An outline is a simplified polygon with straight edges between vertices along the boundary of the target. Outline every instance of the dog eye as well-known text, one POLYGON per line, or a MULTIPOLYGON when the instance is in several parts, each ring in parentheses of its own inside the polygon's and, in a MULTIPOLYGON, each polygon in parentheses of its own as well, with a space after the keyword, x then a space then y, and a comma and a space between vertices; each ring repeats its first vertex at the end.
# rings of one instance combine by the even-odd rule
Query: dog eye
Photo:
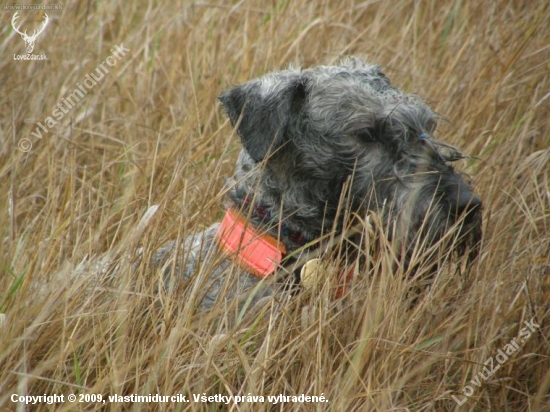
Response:
POLYGON ((356 132, 355 135, 358 139, 364 142, 374 142, 375 140, 372 131, 368 129, 363 129, 356 132))

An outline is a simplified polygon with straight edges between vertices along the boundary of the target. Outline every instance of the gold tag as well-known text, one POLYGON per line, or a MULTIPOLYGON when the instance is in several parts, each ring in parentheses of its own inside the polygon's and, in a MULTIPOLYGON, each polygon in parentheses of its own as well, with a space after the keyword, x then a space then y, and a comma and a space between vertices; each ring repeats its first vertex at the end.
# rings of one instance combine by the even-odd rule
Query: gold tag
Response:
POLYGON ((310 260, 305 263, 301 269, 300 276, 301 283, 305 288, 309 288, 313 286, 318 283, 320 277, 321 269, 321 261, 318 257, 310 260))

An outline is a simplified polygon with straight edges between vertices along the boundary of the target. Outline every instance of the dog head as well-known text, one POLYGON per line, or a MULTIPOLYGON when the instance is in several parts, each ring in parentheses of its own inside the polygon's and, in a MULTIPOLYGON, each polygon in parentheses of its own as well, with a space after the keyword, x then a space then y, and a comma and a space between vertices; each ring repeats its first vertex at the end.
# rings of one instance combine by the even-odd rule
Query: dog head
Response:
POLYGON ((457 149, 434 139, 438 116, 417 96, 405 93, 392 85, 378 66, 366 63, 356 58, 349 58, 334 66, 324 66, 303 70, 288 70, 271 73, 233 88, 220 96, 220 100, 242 142, 244 149, 239 158, 236 174, 241 189, 253 190, 258 198, 276 211, 280 210, 291 226, 313 238, 322 234, 322 228, 330 229, 335 220, 344 188, 350 196, 349 204, 353 212, 373 211, 383 217, 384 224, 393 241, 398 242, 407 256, 415 245, 432 245, 444 238, 452 226, 456 226, 453 248, 463 254, 467 248, 471 257, 475 257, 481 236, 481 199, 475 195, 467 177, 453 169, 451 163, 464 157, 457 149))

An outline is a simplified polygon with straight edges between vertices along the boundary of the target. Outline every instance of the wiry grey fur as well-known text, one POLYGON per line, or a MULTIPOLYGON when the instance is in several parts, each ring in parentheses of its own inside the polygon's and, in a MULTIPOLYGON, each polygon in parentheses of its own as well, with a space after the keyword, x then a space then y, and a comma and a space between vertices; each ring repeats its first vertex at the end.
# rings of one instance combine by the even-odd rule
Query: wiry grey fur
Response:
MULTIPOLYGON (((349 58, 334 66, 322 66, 305 70, 293 69, 271 73, 231 89, 220 96, 222 105, 236 129, 244 147, 239 155, 234 176, 227 182, 229 206, 242 209, 245 216, 251 205, 259 205, 270 215, 270 221, 252 214, 250 224, 282 240, 289 252, 302 246, 293 239, 281 235, 281 226, 285 224, 287 230, 300 233, 309 241, 317 239, 334 227, 341 232, 342 224, 336 215, 342 192, 347 181, 350 210, 364 216, 368 210, 377 213, 382 219, 392 241, 402 246, 402 260, 407 264, 411 247, 421 239, 429 246, 440 239, 452 224, 462 216, 464 220, 456 248, 462 254, 468 246, 474 258, 481 235, 481 200, 474 195, 469 183, 448 163, 463 157, 458 150, 433 138, 437 116, 421 99, 393 87, 378 66, 365 63, 357 58, 349 58)), ((229 270, 234 266, 229 259, 221 259, 215 239, 219 224, 215 224, 204 232, 187 238, 177 256, 175 263, 168 258, 174 256, 175 242, 170 242, 155 254, 154 265, 164 265, 166 273, 188 281, 203 276, 209 286, 198 296, 198 304, 203 308, 211 308, 223 287, 229 287, 227 297, 258 284, 259 278, 241 270, 229 270), (219 261, 212 265, 215 255, 219 261)), ((263 288, 255 296, 260 297, 274 293, 274 287, 263 288)))

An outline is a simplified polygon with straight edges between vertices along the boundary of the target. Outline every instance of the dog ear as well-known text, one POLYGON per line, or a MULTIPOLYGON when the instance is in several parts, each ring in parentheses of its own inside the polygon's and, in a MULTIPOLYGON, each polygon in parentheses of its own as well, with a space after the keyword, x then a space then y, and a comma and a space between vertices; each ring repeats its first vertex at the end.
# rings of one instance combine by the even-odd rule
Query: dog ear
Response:
POLYGON ((227 114, 233 126, 237 128, 237 132, 245 149, 255 162, 260 162, 270 153, 275 151, 286 142, 287 129, 296 123, 306 97, 306 89, 304 80, 297 77, 291 79, 285 78, 277 82, 276 79, 255 80, 233 88, 221 95, 219 99, 227 114))

